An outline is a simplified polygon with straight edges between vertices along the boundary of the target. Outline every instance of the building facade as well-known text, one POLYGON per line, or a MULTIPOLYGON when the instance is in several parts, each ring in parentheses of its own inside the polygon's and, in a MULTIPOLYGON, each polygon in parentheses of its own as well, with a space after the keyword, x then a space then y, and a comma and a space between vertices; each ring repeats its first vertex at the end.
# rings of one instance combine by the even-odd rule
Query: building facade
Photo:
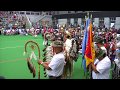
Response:
POLYGON ((54 14, 52 18, 53 18, 53 23, 54 25, 58 24, 62 25, 64 24, 71 25, 69 24, 76 25, 84 25, 85 21, 85 17, 87 14, 89 12, 89 16, 90 15, 92 14, 92 18, 93 24, 94 26, 98 27, 102 25, 106 25, 104 26, 109 29, 111 27, 114 25, 116 29, 120 29, 120 11, 56 11, 55 13, 54 11, 54 14))

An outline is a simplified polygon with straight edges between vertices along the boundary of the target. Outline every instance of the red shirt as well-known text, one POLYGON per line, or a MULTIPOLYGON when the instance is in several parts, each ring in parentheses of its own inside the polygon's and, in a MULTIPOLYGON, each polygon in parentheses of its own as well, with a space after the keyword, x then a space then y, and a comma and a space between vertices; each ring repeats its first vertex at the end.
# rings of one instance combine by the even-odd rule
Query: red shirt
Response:
POLYGON ((107 50, 109 47, 109 43, 105 43, 104 45, 107 50))
POLYGON ((45 33, 46 32, 46 28, 44 28, 43 32, 45 33))

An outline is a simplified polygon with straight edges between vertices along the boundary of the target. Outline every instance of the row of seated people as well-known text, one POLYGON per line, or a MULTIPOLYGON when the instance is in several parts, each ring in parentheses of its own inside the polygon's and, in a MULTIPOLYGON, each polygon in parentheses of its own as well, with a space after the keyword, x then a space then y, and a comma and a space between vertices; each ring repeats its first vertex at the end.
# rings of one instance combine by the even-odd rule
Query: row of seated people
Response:
POLYGON ((1 34, 6 35, 19 35, 17 34, 22 35, 29 35, 27 34, 31 35, 35 35, 36 34, 37 35, 41 33, 40 30, 41 29, 3 29, 5 30, 0 30, 1 32, 1 34))

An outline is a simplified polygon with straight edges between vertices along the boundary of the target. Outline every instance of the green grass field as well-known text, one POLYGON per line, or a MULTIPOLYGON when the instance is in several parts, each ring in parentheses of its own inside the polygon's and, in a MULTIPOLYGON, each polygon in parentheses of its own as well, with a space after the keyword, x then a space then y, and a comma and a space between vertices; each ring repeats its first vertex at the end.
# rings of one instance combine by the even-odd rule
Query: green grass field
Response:
MULTIPOLYGON (((38 65, 37 63, 35 64, 36 68, 36 74, 37 74, 35 78, 32 77, 32 75, 29 70, 27 66, 26 59, 25 55, 24 57, 23 54, 24 50, 24 46, 27 41, 32 40, 38 43, 39 47, 40 47, 41 55, 41 59, 43 59, 42 54, 43 53, 42 50, 44 47, 42 44, 43 43, 43 39, 41 35, 40 35, 36 38, 35 38, 32 36, 22 36, 18 35, 8 36, 0 35, 0 76, 4 76, 7 79, 38 79, 38 65)), ((84 79, 85 77, 84 78, 83 68, 81 66, 81 55, 78 60, 74 64, 74 70, 73 74, 72 79, 84 79)), ((48 79, 44 77, 43 71, 43 67, 41 65, 40 70, 40 78, 43 79, 48 79)))

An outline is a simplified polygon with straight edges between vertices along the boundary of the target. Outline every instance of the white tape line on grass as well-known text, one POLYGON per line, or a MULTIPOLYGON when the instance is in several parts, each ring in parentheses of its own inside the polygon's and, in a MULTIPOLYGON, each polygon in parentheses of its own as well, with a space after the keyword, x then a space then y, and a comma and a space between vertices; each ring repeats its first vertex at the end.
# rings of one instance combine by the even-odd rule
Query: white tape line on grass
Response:
POLYGON ((25 58, 18 58, 14 60, 0 60, 0 63, 12 62, 21 61, 21 60, 25 60, 25 58))
POLYGON ((23 46, 18 46, 14 47, 10 47, 0 48, 1 49, 9 49, 14 48, 25 47, 23 46))

